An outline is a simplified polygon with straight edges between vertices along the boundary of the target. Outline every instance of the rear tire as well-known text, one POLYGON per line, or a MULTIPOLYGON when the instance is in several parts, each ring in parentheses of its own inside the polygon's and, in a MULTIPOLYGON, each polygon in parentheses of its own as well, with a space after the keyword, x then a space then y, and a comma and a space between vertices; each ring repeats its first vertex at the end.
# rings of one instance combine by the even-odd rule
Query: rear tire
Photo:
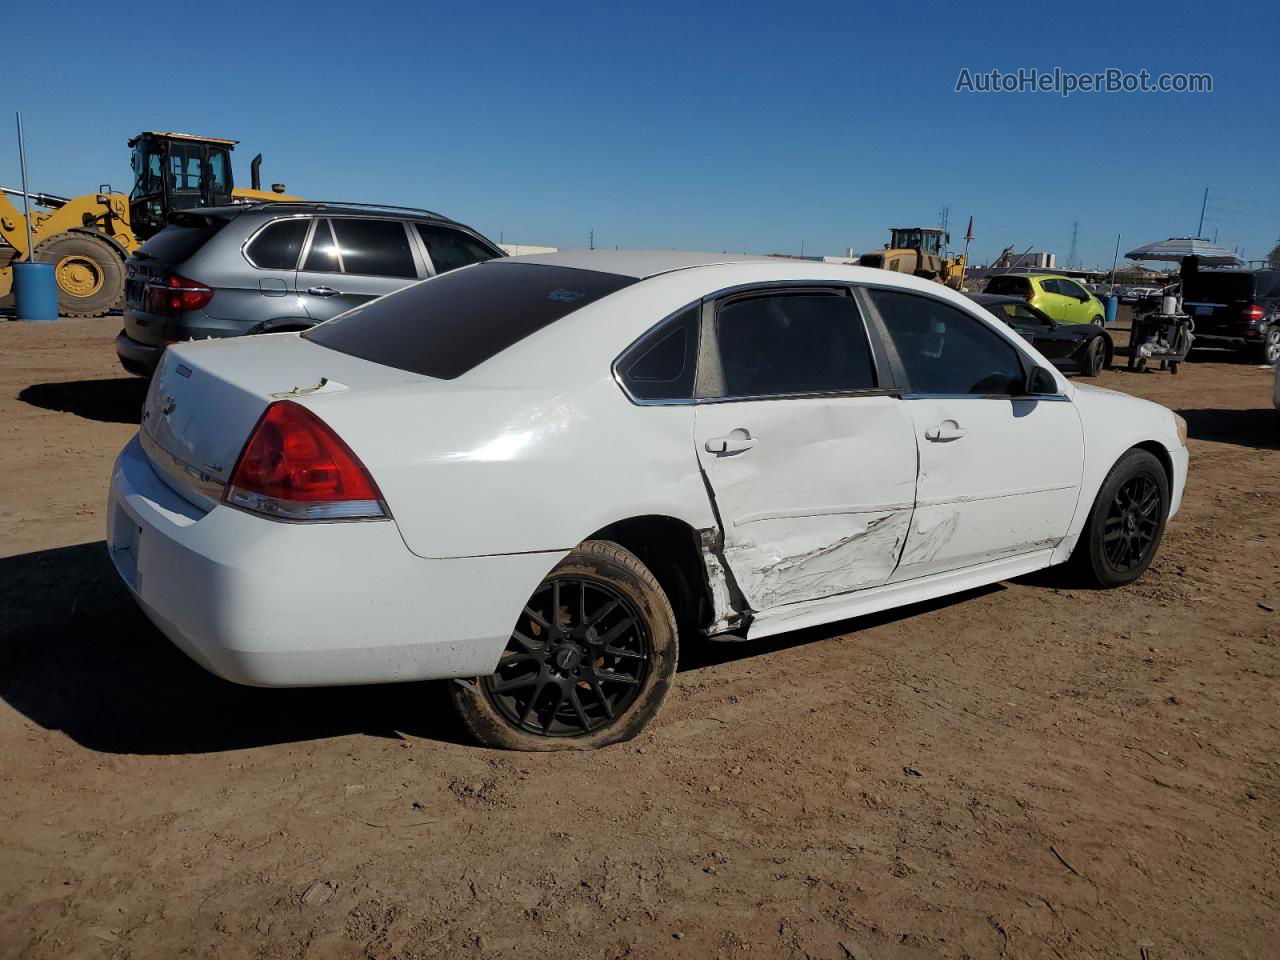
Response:
POLYGON ((118 250, 107 239, 85 232, 68 232, 46 240, 36 248, 36 258, 41 262, 54 264, 58 287, 57 299, 59 313, 64 316, 83 318, 99 317, 122 305, 125 273, 124 263, 118 250))
POLYGON ((1148 568, 1162 540, 1167 520, 1170 499, 1169 482, 1162 465, 1150 452, 1132 448, 1119 459, 1102 484, 1071 559, 1078 573, 1091 585, 1106 588, 1119 587, 1136 581, 1148 568))
POLYGON ((676 619, 668 598, 650 571, 633 553, 609 541, 588 541, 577 547, 544 579, 520 615, 495 673, 468 684, 451 684, 452 699, 465 725, 480 742, 492 747, 530 751, 592 749, 632 739, 653 720, 667 692, 679 658, 676 619))
POLYGON ((1269 328, 1261 343, 1253 346, 1249 351, 1251 360, 1263 365, 1275 365, 1280 359, 1280 325, 1269 328))
POLYGON ((1105 366, 1106 356, 1106 348, 1102 337, 1097 337, 1087 346, 1085 356, 1081 366, 1082 375, 1086 377, 1096 377, 1105 366))

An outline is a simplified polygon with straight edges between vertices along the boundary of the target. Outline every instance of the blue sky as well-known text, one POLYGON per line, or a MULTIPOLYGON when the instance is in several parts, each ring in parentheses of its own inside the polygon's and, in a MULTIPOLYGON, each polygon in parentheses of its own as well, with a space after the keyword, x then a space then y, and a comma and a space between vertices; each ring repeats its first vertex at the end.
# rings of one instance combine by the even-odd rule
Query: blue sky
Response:
POLYGON ((445 213, 505 241, 584 247, 593 228, 597 246, 834 254, 880 247, 889 225, 934 224, 949 206, 954 240, 975 216, 974 260, 982 263, 1006 245, 1068 254, 1073 221, 1079 221, 1079 255, 1086 264, 1110 263, 1118 232, 1122 248, 1196 231, 1203 188, 1211 188, 1205 234, 1260 258, 1280 236, 1280 125, 1275 123, 1280 9, 1273 3, 992 5, 824 3, 436 3, 387 0, 189 4, 138 2, 114 6, 68 0, 56 4, 11 0, 3 14, 9 43, 0 122, 0 184, 18 185, 11 111, 24 110, 32 188, 66 195, 130 183, 126 138, 143 129, 168 129, 237 138, 236 175, 247 186, 249 160, 261 150, 264 177, 306 197, 422 205, 445 213), (1082 73, 1106 69, 1212 73, 1212 94, 957 94, 959 72, 1056 67, 1082 73))

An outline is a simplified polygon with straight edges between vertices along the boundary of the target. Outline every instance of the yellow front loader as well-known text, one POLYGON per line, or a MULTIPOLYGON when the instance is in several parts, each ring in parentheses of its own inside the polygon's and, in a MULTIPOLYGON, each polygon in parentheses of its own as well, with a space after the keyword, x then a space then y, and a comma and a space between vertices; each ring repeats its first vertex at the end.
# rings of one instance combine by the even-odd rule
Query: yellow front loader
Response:
MULTIPOLYGON (((35 261, 55 264, 60 314, 75 317, 99 317, 122 305, 126 259, 147 239, 164 227, 171 211, 259 200, 297 200, 284 194, 284 184, 275 184, 270 192, 259 188, 260 153, 251 164, 252 188, 235 188, 229 155, 238 141, 148 130, 131 139, 134 184, 128 196, 102 185, 98 192, 71 197, 31 192, 31 239, 35 261)), ((12 285, 11 262, 33 259, 28 249, 26 219, 9 197, 22 197, 22 191, 0 187, 0 298, 9 295, 12 285)))

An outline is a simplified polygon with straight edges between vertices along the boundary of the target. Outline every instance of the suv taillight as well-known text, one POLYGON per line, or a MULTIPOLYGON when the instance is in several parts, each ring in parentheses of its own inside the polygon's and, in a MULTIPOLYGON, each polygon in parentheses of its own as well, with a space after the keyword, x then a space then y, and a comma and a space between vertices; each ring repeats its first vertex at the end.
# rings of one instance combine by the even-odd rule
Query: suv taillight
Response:
POLYGON ((173 274, 165 281, 152 281, 147 284, 145 290, 145 303, 147 312, 170 316, 176 316, 185 311, 203 309, 212 299, 214 292, 211 288, 195 281, 173 274))
POLYGON ((1262 307, 1257 305, 1250 305, 1243 308, 1242 313, 1243 319, 1248 323, 1252 324, 1260 322, 1263 319, 1264 311, 1262 307))
POLYGON ((383 518, 387 515, 379 489, 360 460, 327 424, 306 408, 286 399, 270 404, 256 424, 238 460, 224 492, 223 501, 237 507, 281 519, 298 520, 338 520, 383 518))

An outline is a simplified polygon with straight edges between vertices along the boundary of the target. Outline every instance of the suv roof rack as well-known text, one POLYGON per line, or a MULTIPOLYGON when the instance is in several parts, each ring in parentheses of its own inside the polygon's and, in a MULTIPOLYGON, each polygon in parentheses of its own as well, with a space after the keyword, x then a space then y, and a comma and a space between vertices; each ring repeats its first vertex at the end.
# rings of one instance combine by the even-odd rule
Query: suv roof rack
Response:
POLYGON ((365 210, 382 210, 416 214, 453 223, 452 219, 440 213, 422 208, 375 203, 324 200, 273 201, 262 201, 251 205, 266 207, 313 207, 321 210, 330 207, 353 208, 365 210))

